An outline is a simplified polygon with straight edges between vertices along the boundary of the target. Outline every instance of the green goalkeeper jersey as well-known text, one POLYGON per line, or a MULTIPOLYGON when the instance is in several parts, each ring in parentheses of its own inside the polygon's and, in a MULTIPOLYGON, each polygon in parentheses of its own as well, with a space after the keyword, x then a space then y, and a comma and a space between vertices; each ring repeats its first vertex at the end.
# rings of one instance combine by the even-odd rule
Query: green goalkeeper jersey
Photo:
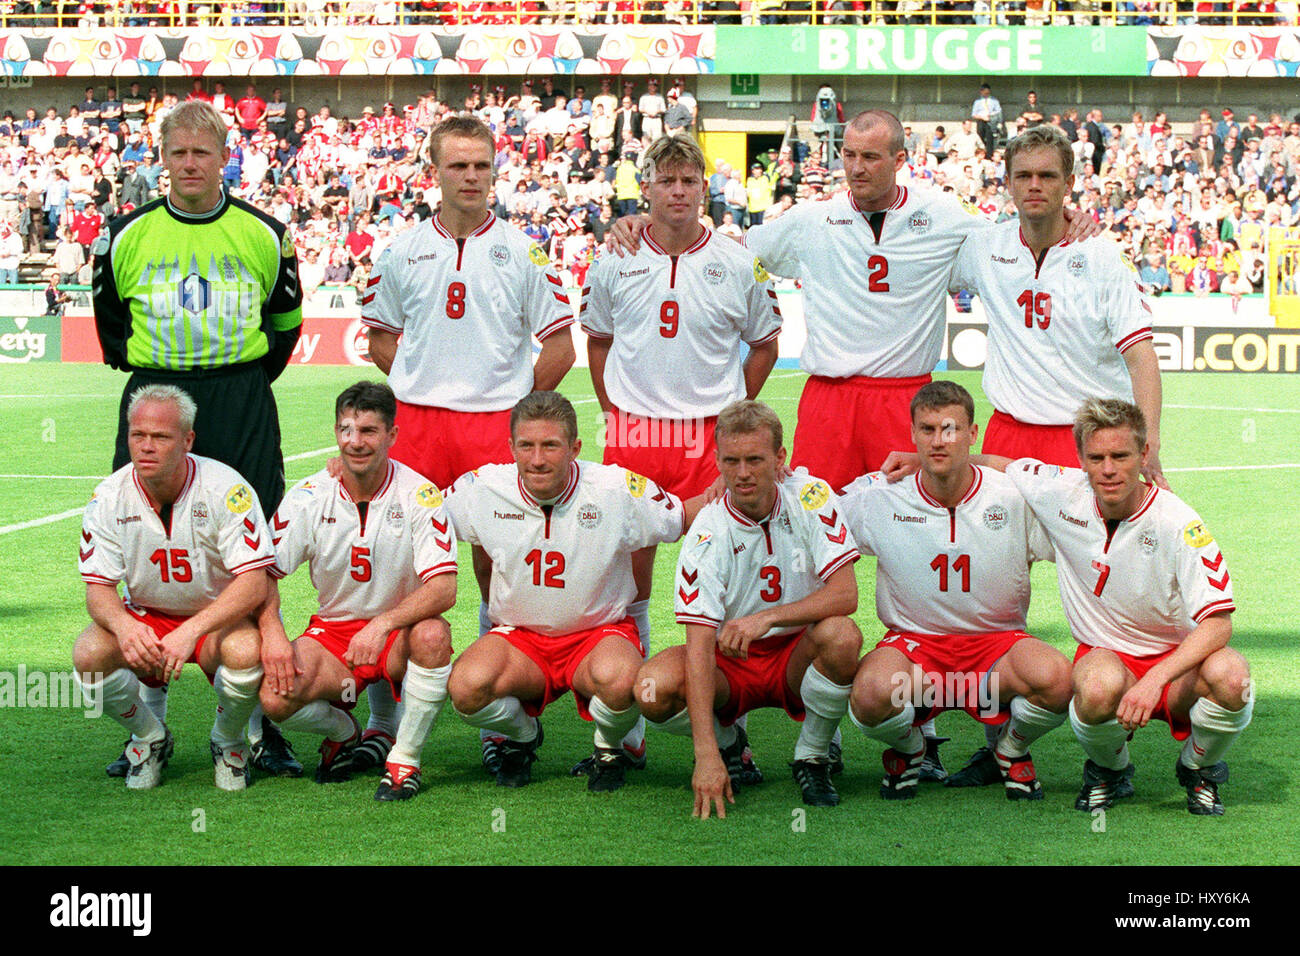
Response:
POLYGON ((96 324, 105 362, 117 369, 162 369, 174 371, 214 369, 263 359, 273 348, 277 334, 294 332, 301 324, 301 297, 294 246, 286 226, 244 201, 224 194, 217 208, 199 217, 180 212, 163 197, 109 223, 97 243, 92 295, 96 324))

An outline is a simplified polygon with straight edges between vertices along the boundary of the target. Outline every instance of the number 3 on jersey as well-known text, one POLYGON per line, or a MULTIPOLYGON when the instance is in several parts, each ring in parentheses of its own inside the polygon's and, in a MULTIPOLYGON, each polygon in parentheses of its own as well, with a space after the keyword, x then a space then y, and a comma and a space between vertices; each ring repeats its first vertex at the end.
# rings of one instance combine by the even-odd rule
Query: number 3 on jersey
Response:
POLYGON ((451 319, 460 319, 464 317, 466 309, 465 299, 466 295, 466 287, 463 282, 455 281, 448 286, 446 308, 446 316, 451 319))

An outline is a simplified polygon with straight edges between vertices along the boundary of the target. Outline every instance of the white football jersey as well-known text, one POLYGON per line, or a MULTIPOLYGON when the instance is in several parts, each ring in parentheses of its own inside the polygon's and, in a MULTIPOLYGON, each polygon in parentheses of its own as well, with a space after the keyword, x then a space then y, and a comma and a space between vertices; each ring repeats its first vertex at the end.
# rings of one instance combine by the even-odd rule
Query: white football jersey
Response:
POLYGON ((1044 526, 1056 550, 1059 586, 1065 612, 1076 641, 1132 655, 1149 656, 1169 651, 1209 615, 1234 611, 1231 581, 1222 552, 1197 514, 1173 493, 1151 486, 1141 507, 1111 533, 1097 508, 1095 496, 1084 471, 1044 464, 1032 459, 1020 459, 1007 466, 1007 473, 1044 526))
POLYGON ((843 510, 864 554, 877 555, 876 592, 877 617, 889 629, 922 634, 976 634, 1025 629, 1030 596, 1030 564, 1037 560, 1051 560, 1054 554, 1044 531, 1011 481, 1001 473, 973 466, 974 476, 970 489, 954 509, 944 506, 925 491, 919 473, 891 485, 879 473, 861 476, 843 491, 843 510))
POLYGON ((80 544, 80 571, 83 581, 112 587, 125 582, 131 602, 137 606, 179 616, 193 615, 211 604, 238 574, 275 564, 272 544, 256 493, 235 470, 216 460, 190 454, 186 457, 187 478, 172 508, 169 529, 154 510, 132 464, 120 468, 98 486, 84 513, 80 544))
MULTIPOLYGON (((841 503, 825 482, 801 473, 781 482, 771 514, 761 522, 752 520, 732 505, 729 494, 703 508, 694 521, 680 552, 676 580, 675 610, 678 623, 720 627, 724 622, 804 599, 819 590, 836 570, 857 560, 860 554, 845 520, 841 503)), ((763 638, 797 632, 799 627, 772 628, 763 638)))
POLYGON ((276 560, 272 575, 278 579, 294 572, 304 561, 309 563, 311 579, 319 597, 319 616, 326 621, 368 620, 396 606, 423 583, 441 574, 456 573, 456 535, 442 506, 443 498, 438 488, 410 467, 390 460, 386 481, 362 510, 339 480, 322 470, 297 483, 284 498, 270 523, 276 560))
POLYGON ((460 539, 482 547, 492 561, 488 615, 493 624, 525 627, 546 635, 562 635, 622 620, 636 594, 631 565, 631 551, 679 539, 685 527, 681 501, 645 478, 619 467, 574 461, 565 490, 554 503, 543 505, 524 489, 515 464, 487 465, 458 478, 447 492, 446 505, 460 539))
POLYGON ((807 338, 800 365, 808 374, 840 378, 859 376, 895 378, 930 374, 940 360, 946 323, 946 285, 951 263, 966 236, 987 229, 987 222, 968 212, 956 198, 943 192, 898 187, 898 201, 885 212, 878 241, 868 218, 871 214, 861 211, 847 191, 824 201, 797 204, 775 221, 755 227, 746 234, 748 247, 770 273, 801 279, 807 338))
POLYGON ((1017 221, 1006 221, 983 233, 980 242, 965 245, 955 263, 950 289, 965 288, 980 295, 988 318, 988 352, 983 375, 983 388, 995 408, 1027 424, 1071 424, 1079 407, 1088 396, 1117 397, 1132 402, 1132 384, 1122 353, 1137 343, 1151 338, 1152 313, 1139 286, 1138 275, 1113 243, 1101 237, 1049 248, 1038 262, 1023 240, 1017 221))
POLYGON ((614 407, 645 417, 676 419, 716 416, 727 404, 745 397, 741 342, 756 346, 775 340, 781 329, 781 316, 771 281, 743 247, 706 229, 698 241, 680 255, 668 255, 646 229, 638 252, 633 256, 600 255, 589 271, 580 309, 581 326, 590 337, 613 340, 604 375, 605 388, 614 407))
POLYGON ((399 234, 379 257, 361 299, 363 324, 401 336, 388 380, 397 397, 406 403, 471 412, 496 411, 509 408, 533 389, 532 342, 574 324, 573 310, 563 285, 542 248, 518 230, 489 214, 481 227, 465 240, 454 239, 435 217, 399 234))

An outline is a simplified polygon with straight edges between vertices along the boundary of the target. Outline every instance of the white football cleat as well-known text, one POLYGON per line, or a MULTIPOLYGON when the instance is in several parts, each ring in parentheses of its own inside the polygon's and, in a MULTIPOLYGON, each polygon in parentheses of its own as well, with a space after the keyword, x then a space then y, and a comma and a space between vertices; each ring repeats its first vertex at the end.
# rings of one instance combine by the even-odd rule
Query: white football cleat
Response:
POLYGON ((160 782, 162 768, 174 747, 174 740, 170 731, 164 727, 165 733, 161 740, 151 743, 143 742, 132 737, 125 749, 125 754, 128 764, 126 779, 126 788, 134 790, 145 790, 157 787, 160 782))
POLYGON ((241 791, 247 788, 249 773, 248 748, 243 744, 223 748, 213 740, 210 745, 215 769, 214 774, 217 788, 226 791, 241 791))

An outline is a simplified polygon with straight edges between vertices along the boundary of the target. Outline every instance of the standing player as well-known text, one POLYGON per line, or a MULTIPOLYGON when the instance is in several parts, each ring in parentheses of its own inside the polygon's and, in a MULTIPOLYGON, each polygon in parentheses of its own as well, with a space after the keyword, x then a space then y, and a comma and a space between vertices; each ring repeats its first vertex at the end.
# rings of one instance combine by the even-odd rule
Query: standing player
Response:
MULTIPOLYGON (((587 336, 591 378, 605 418, 603 461, 645 476, 683 500, 702 493, 718 478, 713 431, 718 411, 735 400, 756 398, 777 359, 781 316, 770 281, 740 245, 722 240, 698 221, 705 188, 705 158, 691 138, 666 136, 655 141, 643 156, 643 190, 651 209, 640 249, 632 257, 600 256, 588 274, 580 315, 587 336), (750 349, 742 364, 742 343, 750 349)), ((649 655, 649 605, 655 553, 653 547, 633 559, 638 592, 630 611, 638 627, 645 654, 649 655)))
POLYGON ((1154 718, 1168 722, 1172 736, 1184 743, 1174 771, 1186 790, 1188 811, 1201 816, 1224 813, 1217 787, 1229 778, 1224 753, 1251 721, 1253 704, 1248 663, 1229 643, 1234 605, 1229 573, 1221 550, 1197 514, 1172 493, 1141 480, 1150 463, 1145 423, 1139 407, 1117 399, 1091 399, 1078 412, 1073 429, 1082 469, 1063 469, 1027 458, 1011 462, 995 456, 989 464, 1003 468, 1039 518, 1055 548, 1062 601, 1070 628, 1080 645, 1075 656, 1070 721, 1087 757, 1076 808, 1089 812, 1134 793, 1127 737, 1154 718))
MULTIPOLYGON (((541 248, 519 231, 496 219, 488 210, 495 147, 491 130, 473 116, 451 116, 432 130, 427 141, 442 193, 441 207, 435 217, 403 233, 380 255, 362 297, 362 322, 368 327, 370 356, 387 375, 397 398, 398 438, 391 455, 444 489, 459 475, 490 462, 510 462, 509 414, 515 403, 533 389, 555 389, 575 360, 572 338, 573 310, 560 279, 541 248), (532 338, 541 340, 541 352, 532 363, 532 338)), ((370 693, 372 720, 362 749, 380 762, 393 732, 391 704, 370 693)), ((484 603, 480 610, 480 633, 486 631, 487 569, 475 567, 484 603)))
MULTIPOLYGON (((1160 371, 1151 336, 1152 315, 1132 266, 1114 244, 1100 237, 1063 247, 1065 231, 1064 202, 1072 190, 1074 157, 1069 143, 1056 127, 1044 124, 1015 137, 1005 150, 1011 195, 1017 204, 1020 219, 1000 223, 981 237, 981 242, 965 244, 956 260, 950 287, 978 292, 988 315, 988 353, 982 382, 994 409, 982 446, 984 453, 1011 458, 1029 457, 1065 468, 1079 464, 1072 429, 1074 413, 1086 396, 1105 395, 1136 401, 1150 425, 1147 477, 1167 489, 1158 458, 1161 405, 1160 371)), ((975 786, 999 780, 990 739, 947 784, 954 786, 975 786)))
MULTIPOLYGON (((226 123, 210 103, 195 99, 172 110, 161 124, 162 155, 171 183, 169 194, 111 222, 96 248, 93 301, 97 331, 106 364, 132 372, 121 398, 114 469, 129 462, 127 411, 129 396, 145 384, 173 384, 185 390, 198 404, 194 453, 225 463, 247 479, 268 517, 284 493, 284 474, 278 413, 270 385, 285 369, 301 329, 301 297, 293 242, 284 224, 222 190, 222 170, 228 158, 226 123)), ((297 776, 302 769, 277 731, 255 718, 249 728, 257 766, 272 773, 297 776)), ((162 688, 144 693, 146 704, 165 720, 166 698, 162 688)), ((123 775, 127 769, 121 758, 109 767, 110 775, 123 775)))
POLYGON ((1079 463, 1072 433, 1073 415, 1086 396, 1105 395, 1136 401, 1149 425, 1151 449, 1147 477, 1166 487, 1158 460, 1161 382, 1151 331, 1152 316, 1133 267, 1114 244, 1099 237, 1064 247, 1066 228, 1064 202, 1073 187, 1073 151, 1057 127, 1040 126, 1015 137, 1006 148, 1008 183, 1020 217, 994 226, 976 243, 965 244, 955 263, 950 288, 976 291, 987 309, 989 328, 988 354, 982 385, 995 410, 985 435, 983 452, 1009 458, 1030 457, 1066 468, 1079 463))
POLYGON ((389 450, 397 437, 395 398, 387 385, 362 381, 346 389, 335 402, 336 432, 343 472, 337 480, 324 469, 293 486, 272 519, 276 557, 273 578, 285 577, 306 561, 320 598, 320 607, 291 649, 281 620, 278 590, 274 587, 260 620, 265 648, 275 648, 284 666, 270 669, 261 696, 264 712, 288 728, 324 735, 316 781, 322 783, 346 780, 355 770, 355 747, 362 733, 350 710, 357 689, 384 680, 405 706, 376 800, 405 800, 417 794, 420 784, 420 752, 446 698, 452 650, 448 625, 440 615, 455 603, 456 543, 437 488, 409 467, 389 460, 389 450))
POLYGON ((695 816, 707 818, 714 807, 721 818, 738 787, 746 735, 736 719, 755 707, 781 707, 802 724, 791 768, 805 804, 834 807, 840 800, 830 778, 832 738, 845 712, 863 637, 849 616, 857 607, 857 585, 852 566, 859 554, 839 510, 839 501, 823 481, 805 476, 777 481, 785 462, 781 421, 769 407, 749 400, 728 405, 718 417, 716 459, 727 489, 723 498, 703 507, 680 554, 677 572, 676 617, 686 628, 686 644, 664 650, 642 666, 636 686, 655 688, 639 702, 647 717, 669 731, 693 737, 696 764, 692 782, 695 816))
POLYGON ((219 705, 210 740, 217 787, 238 791, 247 787, 248 757, 243 738, 245 725, 257 700, 263 673, 258 632, 252 617, 266 596, 266 569, 275 563, 269 534, 255 493, 234 470, 212 459, 192 455, 196 409, 190 396, 175 386, 149 385, 131 394, 127 406, 129 462, 100 484, 86 509, 80 543, 80 568, 92 623, 79 636, 72 655, 81 687, 131 734, 126 749, 128 790, 156 787, 175 743, 163 721, 140 700, 140 684, 159 686, 179 677, 185 662, 198 663, 214 687, 219 705), (126 584, 129 596, 125 601, 117 592, 118 583, 126 584))
POLYGON ((914 798, 926 747, 918 723, 944 709, 962 709, 987 726, 998 728, 994 758, 1009 799, 1041 799, 1042 792, 1029 751, 1032 742, 1064 721, 1070 696, 1070 664, 1058 650, 1024 632, 1030 594, 1030 563, 1052 557, 1052 548, 1027 505, 1006 476, 970 464, 970 451, 978 436, 972 396, 956 382, 936 381, 923 386, 912 399, 913 441, 920 459, 920 473, 892 485, 873 474, 861 477, 844 492, 843 507, 848 524, 864 552, 877 555, 876 613, 889 632, 862 661, 855 676, 849 715, 866 735, 886 744, 881 797, 893 800, 914 798))
POLYGON ((497 785, 517 788, 528 784, 542 735, 538 714, 567 690, 573 690, 581 717, 595 721, 596 758, 586 786, 593 792, 621 788, 626 762, 620 743, 639 717, 632 686, 641 660, 639 637, 627 610, 636 593, 630 555, 635 550, 679 538, 690 518, 677 498, 643 478, 621 468, 576 461, 581 448, 573 406, 557 392, 533 392, 515 405, 511 420, 513 466, 487 465, 456 480, 446 500, 458 535, 491 563, 490 616, 496 626, 459 655, 448 684, 454 707, 469 724, 503 736, 497 785))

